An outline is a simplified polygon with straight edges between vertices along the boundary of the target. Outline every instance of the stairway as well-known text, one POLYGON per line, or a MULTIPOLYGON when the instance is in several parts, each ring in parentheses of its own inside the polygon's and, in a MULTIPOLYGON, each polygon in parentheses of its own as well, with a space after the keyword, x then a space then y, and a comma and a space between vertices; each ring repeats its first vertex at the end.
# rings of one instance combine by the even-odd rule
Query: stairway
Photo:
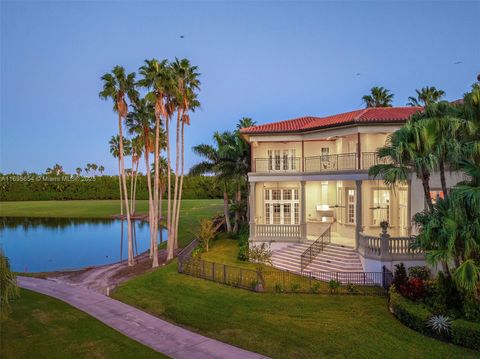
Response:
MULTIPOLYGON (((304 272, 363 272, 363 268, 359 256, 353 247, 344 246, 336 244, 327 244, 322 252, 318 254, 311 264, 304 269, 304 272)), ((301 272, 301 254, 311 245, 307 243, 296 243, 277 251, 274 251, 271 258, 273 266, 288 271, 299 273, 301 272)))

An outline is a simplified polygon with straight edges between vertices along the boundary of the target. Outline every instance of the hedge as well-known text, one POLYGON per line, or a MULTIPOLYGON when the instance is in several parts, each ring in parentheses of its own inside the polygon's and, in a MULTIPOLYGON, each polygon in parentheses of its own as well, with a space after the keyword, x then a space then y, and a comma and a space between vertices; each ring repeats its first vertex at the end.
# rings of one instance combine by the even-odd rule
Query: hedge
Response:
POLYGON ((389 301, 390 309, 395 316, 405 325, 423 334, 440 339, 451 341, 455 344, 477 350, 480 350, 480 323, 468 321, 461 319, 457 319, 452 321, 450 334, 446 335, 440 336, 427 325, 427 322, 433 315, 423 302, 414 302, 403 297, 392 288, 389 292, 389 301))
POLYGON ((480 323, 472 322, 461 319, 457 319, 452 322, 452 341, 453 343, 480 351, 480 323))
MULTIPOLYGON (((4 175, 0 174, 0 201, 25 201, 48 200, 96 200, 119 199, 119 189, 118 176, 98 176, 86 177, 73 175, 48 175, 26 174, 20 175, 14 174, 4 175)), ((182 198, 187 199, 200 199, 223 198, 223 190, 214 177, 204 176, 186 176, 184 180, 183 193, 182 198)), ((142 200, 148 199, 146 176, 139 175, 137 181, 137 199, 142 200)), ((130 191, 130 180, 128 179, 128 186, 130 191)))

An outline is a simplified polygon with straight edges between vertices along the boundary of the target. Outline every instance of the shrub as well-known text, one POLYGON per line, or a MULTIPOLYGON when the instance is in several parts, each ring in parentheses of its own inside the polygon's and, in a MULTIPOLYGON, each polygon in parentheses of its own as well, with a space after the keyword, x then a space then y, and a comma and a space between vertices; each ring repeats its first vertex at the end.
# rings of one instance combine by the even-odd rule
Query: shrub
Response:
POLYGON ((213 221, 209 219, 202 219, 199 223, 199 228, 197 232, 197 236, 199 239, 201 245, 208 253, 210 241, 214 239, 215 235, 215 226, 213 221))
POLYGON ((278 283, 276 283, 274 287, 274 291, 277 293, 283 293, 284 291, 282 284, 278 283))
POLYGON ((316 294, 320 292, 321 284, 319 282, 315 282, 311 287, 310 289, 311 293, 316 294))
POLYGON ((447 316, 439 315, 435 315, 430 318, 427 322, 427 326, 431 328, 437 333, 442 336, 444 335, 448 335, 450 332, 451 325, 451 321, 449 317, 447 316))
POLYGON ((401 322, 407 326, 415 330, 424 334, 431 335, 433 334, 431 329, 427 325, 428 320, 432 317, 432 313, 426 308, 426 306, 420 303, 416 303, 404 298, 394 290, 390 290, 390 309, 401 322))
POLYGON ((465 319, 472 321, 480 322, 480 300, 476 298, 473 294, 465 294, 464 298, 463 299, 463 312, 465 319))
POLYGON ((237 258, 242 261, 247 261, 249 258, 249 246, 248 242, 249 234, 248 226, 242 226, 239 232, 238 237, 238 242, 239 250, 237 258))
POLYGON ((413 278, 417 278, 422 280, 425 281, 429 279, 431 275, 431 272, 429 268, 425 266, 413 266, 408 269, 409 277, 413 278))
POLYGON ((418 300, 423 299, 425 298, 427 293, 423 280, 422 280, 418 278, 410 278, 407 282, 407 283, 400 286, 400 293, 405 297, 412 300, 418 300))
POLYGON ((398 263, 400 264, 395 265, 395 269, 394 273, 393 284, 398 292, 399 289, 400 291, 401 286, 407 284, 408 278, 405 267, 403 263, 398 263))
POLYGON ((291 283, 290 289, 292 293, 296 293, 300 290, 300 286, 301 287, 299 283, 295 282, 291 283))
POLYGON ((347 292, 350 294, 354 294, 358 293, 358 290, 355 285, 349 282, 346 287, 347 292))
POLYGON ((452 342, 459 345, 478 350, 480 350, 480 323, 471 322, 465 320, 459 319, 453 321, 451 327, 452 342))
POLYGON ((463 295, 457 288, 451 277, 443 275, 443 272, 439 272, 437 279, 437 297, 436 299, 439 305, 445 309, 445 313, 449 313, 454 317, 460 316, 463 311, 463 295))
POLYGON ((338 281, 331 279, 328 284, 329 286, 329 290, 331 294, 339 292, 338 291, 339 286, 340 288, 341 283, 338 281))

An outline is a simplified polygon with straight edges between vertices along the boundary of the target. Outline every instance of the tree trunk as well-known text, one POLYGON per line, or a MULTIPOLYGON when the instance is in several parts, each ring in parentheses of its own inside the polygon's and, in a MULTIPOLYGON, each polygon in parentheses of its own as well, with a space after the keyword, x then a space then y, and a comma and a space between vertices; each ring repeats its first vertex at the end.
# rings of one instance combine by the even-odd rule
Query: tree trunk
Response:
POLYGON ((228 233, 232 232, 232 228, 229 215, 228 202, 228 195, 226 185, 224 182, 224 191, 223 195, 224 201, 224 215, 226 223, 227 231, 228 233))
POLYGON ((177 111, 176 135, 176 149, 175 176, 174 195, 173 199, 172 222, 171 229, 172 227, 173 248, 175 251, 178 247, 177 236, 175 230, 175 222, 177 210, 178 196, 179 165, 180 153, 180 124, 181 112, 179 108, 177 111))
POLYGON ((133 188, 132 207, 132 214, 135 215, 136 211, 136 198, 137 184, 138 174, 138 170, 140 159, 141 158, 138 158, 135 163, 135 169, 134 184, 133 188))
POLYGON ((146 138, 145 141, 145 161, 147 181, 148 196, 149 208, 149 217, 150 239, 150 251, 149 255, 151 259, 153 256, 154 232, 153 231, 154 222, 153 224, 153 203, 151 183, 151 176, 149 158, 149 154, 148 149, 146 145, 146 138))
POLYGON ((129 208, 128 195, 124 164, 123 145, 122 121, 122 117, 119 112, 118 124, 119 128, 119 152, 121 173, 122 181, 122 185, 124 193, 125 210, 127 221, 128 248, 128 266, 133 266, 134 264, 133 247, 131 221, 129 208))
POLYGON ((421 179, 424 192, 424 196, 430 212, 434 211, 433 210, 433 205, 432 200, 430 194, 430 186, 429 182, 430 178, 430 174, 428 170, 424 169, 423 168, 421 175, 421 179))
POLYGON ((168 116, 166 119, 167 154, 167 213, 167 232, 168 230, 167 237, 167 261, 173 259, 173 243, 171 235, 171 215, 172 217, 171 208, 171 161, 170 146, 169 123, 170 119, 168 116))
POLYGON ((118 168, 119 174, 118 172, 119 187, 120 199, 121 213, 121 217, 123 221, 123 201, 122 188, 121 173, 120 156, 118 159, 118 168))
POLYGON ((152 214, 154 218, 153 223, 154 223, 153 230, 153 253, 152 268, 158 268, 158 243, 157 239, 158 233, 158 210, 159 188, 159 149, 160 127, 160 114, 156 114, 155 131, 155 148, 154 157, 154 194, 153 207, 154 205, 153 214, 152 214))
POLYGON ((175 236, 176 236, 175 240, 177 248, 178 248, 178 234, 179 222, 182 197, 183 188, 184 170, 184 123, 182 120, 181 129, 181 174, 179 188, 178 202, 175 226, 175 236))
POLYGON ((448 190, 446 182, 445 171, 445 165, 443 159, 439 164, 440 176, 442 189, 444 197, 445 198, 449 197, 448 196, 448 190))
POLYGON ((235 216, 235 221, 233 231, 235 233, 237 233, 239 229, 240 223, 240 211, 241 193, 240 186, 241 185, 237 184, 237 188, 235 194, 235 201, 236 205, 235 216))
POLYGON ((133 213, 133 195, 134 177, 134 153, 132 152, 131 170, 130 173, 130 210, 131 216, 133 213))

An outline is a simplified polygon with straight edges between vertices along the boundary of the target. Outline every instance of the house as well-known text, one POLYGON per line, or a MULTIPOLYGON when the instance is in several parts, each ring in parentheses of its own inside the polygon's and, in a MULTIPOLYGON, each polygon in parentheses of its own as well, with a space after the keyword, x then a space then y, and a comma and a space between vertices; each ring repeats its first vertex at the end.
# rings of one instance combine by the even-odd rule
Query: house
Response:
MULTIPOLYGON (((389 187, 383 181, 369 177, 368 171, 370 167, 383 161, 377 156, 376 150, 384 145, 389 135, 401 127, 411 115, 423 109, 419 107, 392 107, 388 108, 370 108, 324 117, 303 117, 245 128, 241 132, 246 141, 250 144, 252 156, 251 171, 248 176, 249 182, 250 233, 249 242, 251 246, 265 243, 273 250, 273 264, 280 268, 298 272, 380 272, 384 266, 391 271, 397 262, 403 262, 408 266, 424 264, 424 254, 410 249, 409 244, 416 229, 412 226, 412 216, 425 208, 423 188, 419 179, 412 173, 407 183, 389 187), (389 224, 388 233, 383 233, 380 225, 384 220, 389 224)), ((443 195, 438 174, 433 173, 431 180, 431 196, 434 200, 443 195)), ((452 186, 461 179, 458 174, 448 174, 447 186, 452 186)))

